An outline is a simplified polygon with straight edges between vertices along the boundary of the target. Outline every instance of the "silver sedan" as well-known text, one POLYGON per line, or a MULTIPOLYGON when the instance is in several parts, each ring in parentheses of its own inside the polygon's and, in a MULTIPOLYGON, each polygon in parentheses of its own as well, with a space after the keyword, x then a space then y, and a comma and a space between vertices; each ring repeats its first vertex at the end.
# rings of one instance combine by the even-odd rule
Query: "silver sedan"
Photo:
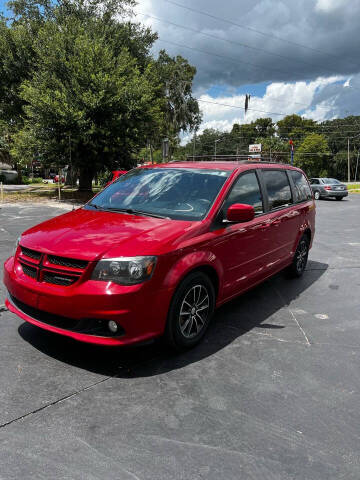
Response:
POLYGON ((314 198, 317 200, 321 198, 334 198, 337 200, 341 200, 348 195, 347 186, 336 179, 330 178, 311 178, 310 180, 311 188, 314 194, 314 198))

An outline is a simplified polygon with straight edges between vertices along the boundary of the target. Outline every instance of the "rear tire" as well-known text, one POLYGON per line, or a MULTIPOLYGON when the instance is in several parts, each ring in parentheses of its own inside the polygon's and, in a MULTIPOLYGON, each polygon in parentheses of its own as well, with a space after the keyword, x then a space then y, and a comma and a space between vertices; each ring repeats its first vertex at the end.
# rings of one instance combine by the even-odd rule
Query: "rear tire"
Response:
POLYGON ((337 201, 339 201, 343 200, 343 197, 335 197, 337 201))
POLYGON ((319 191, 315 191, 314 194, 314 198, 315 200, 319 200, 320 198, 320 193, 319 191))
POLYGON ((292 278, 297 278, 301 277, 306 267, 308 258, 310 241, 308 235, 303 235, 300 240, 294 255, 292 263, 288 268, 288 272, 292 278))
POLYGON ((194 272, 186 277, 179 286, 174 295, 169 309, 167 323, 164 336, 166 343, 176 350, 181 351, 191 348, 198 344, 203 338, 208 328, 215 306, 215 291, 212 283, 208 276, 201 272, 194 272))

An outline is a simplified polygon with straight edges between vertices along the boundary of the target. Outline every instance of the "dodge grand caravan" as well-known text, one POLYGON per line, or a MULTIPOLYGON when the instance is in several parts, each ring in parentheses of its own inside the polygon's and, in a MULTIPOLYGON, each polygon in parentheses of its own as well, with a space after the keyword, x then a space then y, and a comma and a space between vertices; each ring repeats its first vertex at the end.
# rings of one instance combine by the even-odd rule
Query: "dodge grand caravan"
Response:
POLYGON ((83 207, 44 222, 24 232, 18 240, 14 254, 5 262, 4 281, 8 291, 6 302, 8 309, 23 319, 39 327, 82 341, 106 345, 127 345, 162 336, 175 348, 181 349, 193 346, 204 336, 215 308, 219 306, 285 268, 294 276, 302 276, 315 232, 315 205, 309 183, 301 170, 282 164, 242 162, 177 162, 134 169, 110 185, 83 207))

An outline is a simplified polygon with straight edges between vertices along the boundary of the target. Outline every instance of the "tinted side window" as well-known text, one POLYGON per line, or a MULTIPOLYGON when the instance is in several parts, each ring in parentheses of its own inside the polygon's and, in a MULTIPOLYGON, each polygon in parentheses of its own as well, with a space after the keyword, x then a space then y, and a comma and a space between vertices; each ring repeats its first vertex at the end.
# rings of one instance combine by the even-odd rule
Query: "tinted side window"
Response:
POLYGON ((312 195, 311 190, 304 176, 301 172, 290 170, 289 172, 292 178, 294 184, 295 190, 295 202, 299 202, 308 200, 312 198, 312 195))
POLYGON ((310 182, 312 184, 317 184, 318 185, 319 184, 319 180, 317 179, 311 179, 310 182))
POLYGON ((262 197, 258 181, 255 172, 250 172, 240 176, 235 182, 231 191, 226 201, 225 202, 223 212, 224 210, 224 214, 230 206, 235 203, 246 204, 251 205, 255 208, 255 213, 263 213, 263 208, 262 197))
POLYGON ((266 185, 268 195, 269 207, 270 210, 278 208, 282 206, 288 205, 292 203, 292 196, 290 186, 287 175, 285 170, 266 170, 262 170, 264 181, 266 185))

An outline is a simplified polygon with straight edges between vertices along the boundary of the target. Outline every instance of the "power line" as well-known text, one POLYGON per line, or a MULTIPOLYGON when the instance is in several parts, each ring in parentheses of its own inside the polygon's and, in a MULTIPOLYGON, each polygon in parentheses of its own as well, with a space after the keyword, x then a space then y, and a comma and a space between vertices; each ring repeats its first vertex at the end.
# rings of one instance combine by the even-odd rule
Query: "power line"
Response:
MULTIPOLYGON (((294 104, 304 106, 307 108, 311 108, 311 105, 294 101, 291 102, 294 104)), ((210 88, 218 91, 223 91, 222 87, 214 86, 210 88)), ((320 105, 316 105, 316 108, 320 108, 326 110, 328 110, 328 107, 324 107, 320 105)), ((280 103, 284 103, 282 102, 284 101, 272 98, 271 97, 271 101, 274 101, 280 103)), ((255 96, 257 95, 252 94, 252 96, 257 98, 259 99, 260 97, 255 96)), ((238 96, 242 95, 246 95, 244 94, 237 94, 238 96)), ((302 108, 301 110, 303 110, 302 108)))
MULTIPOLYGON (((183 5, 173 0, 163 0, 166 2, 175 5, 179 7, 208 17, 217 20, 219 20, 237 27, 243 29, 254 32, 260 35, 278 40, 293 45, 313 51, 322 54, 332 57, 338 60, 340 59, 343 60, 343 57, 338 56, 324 51, 283 38, 276 35, 267 33, 249 26, 240 24, 235 22, 231 20, 225 19, 209 13, 183 5)), ((354 65, 359 69, 359 65, 354 62, 346 60, 354 65)))
MULTIPOLYGON (((231 61, 236 64, 241 63, 247 64, 253 67, 258 68, 262 70, 270 70, 268 67, 265 68, 260 65, 249 62, 244 61, 236 58, 210 52, 186 45, 177 43, 170 40, 158 39, 158 41, 180 47, 180 48, 184 48, 208 55, 213 56, 219 58, 224 58, 231 61)), ((276 69, 271 69, 271 70, 279 72, 283 73, 286 72, 276 69)), ((293 102, 304 106, 306 105, 298 102, 293 102)), ((247 110, 252 110, 260 112, 262 111, 260 110, 249 109, 247 110)), ((288 115, 286 114, 281 114, 273 113, 279 115, 288 115)), ((261 112, 263 113, 272 113, 270 112, 261 112)), ((327 108, 325 107, 319 107, 322 108, 327 108)))
MULTIPOLYGON (((174 25, 175 27, 182 28, 191 32, 198 33, 207 37, 222 41, 227 43, 262 52, 264 52, 269 55, 271 55, 288 60, 293 61, 292 58, 265 50, 263 48, 253 47, 249 45, 242 43, 236 42, 223 38, 217 36, 209 33, 203 32, 194 28, 189 27, 163 19, 144 13, 138 12, 139 15, 146 17, 151 18, 159 22, 165 23, 169 25, 174 25)), ((296 60, 308 65, 317 67, 319 66, 302 60, 296 60)), ((307 104, 298 102, 293 102, 294 104, 309 107, 307 104)), ((317 108, 327 110, 329 109, 318 104, 317 108)), ((259 66, 263 70, 268 70, 268 67, 259 66)), ((281 102, 281 100, 272 99, 276 102, 281 102)), ((279 70, 280 72, 287 73, 283 70, 279 70)), ((193 47, 189 47, 183 46, 186 48, 195 48, 193 47)), ((249 64, 254 66, 256 64, 249 64)), ((207 51, 206 53, 210 55, 207 51)))
MULTIPOLYGON (((252 67, 258 68, 262 70, 269 70, 284 73, 288 73, 283 70, 266 67, 256 64, 242 60, 236 58, 210 52, 186 45, 177 43, 170 40, 159 39, 159 41, 177 46, 181 48, 184 48, 215 57, 229 60, 237 64, 241 63, 249 65, 252 67)), ((231 43, 237 43, 209 34, 200 31, 192 28, 183 26, 178 24, 149 15, 140 13, 141 15, 149 17, 159 21, 165 22, 172 25, 192 31, 221 40, 231 43)), ((284 114, 269 112, 253 109, 249 110, 256 111, 263 113, 268 113, 274 115, 281 115, 285 116, 287 114, 284 114)), ((312 107, 308 105, 303 103, 297 102, 292 103, 307 107, 308 108, 312 107)), ((176 3, 171 0, 163 0, 180 6, 182 5, 176 3)), ((254 47, 255 49, 263 51, 266 53, 270 53, 265 50, 254 47)), ((320 106, 315 107, 327 110, 327 107, 320 106)), ((238 43, 243 46, 250 48, 254 48, 247 45, 238 43)), ((189 7, 182 6, 183 8, 194 10, 189 7)), ((280 55, 273 54, 284 58, 289 58, 280 55)), ((281 100, 272 99, 275 101, 280 102, 281 100)), ((198 101, 206 102, 202 100, 198 101)))
MULTIPOLYGON (((224 38, 196 29, 189 27, 167 20, 147 14, 139 12, 137 13, 141 15, 172 26, 196 33, 198 33, 204 36, 225 42, 231 44, 239 46, 260 52, 264 52, 265 54, 273 56, 293 62, 294 59, 280 54, 263 49, 259 47, 255 47, 241 42, 237 42, 224 38)), ((334 71, 322 65, 308 62, 305 60, 297 59, 297 62, 304 63, 304 64, 318 68, 319 66, 334 75, 334 71)), ((267 70, 267 67, 261 67, 265 70, 267 70)), ((287 73, 287 72, 281 70, 282 72, 287 73)))
MULTIPOLYGON (((196 98, 197 101, 204 103, 211 104, 228 107, 230 108, 239 109, 245 110, 245 107, 234 105, 225 104, 217 102, 204 100, 202 99, 196 98)), ((249 107, 247 110, 256 111, 256 112, 265 113, 271 115, 285 116, 288 114, 281 113, 271 112, 259 110, 254 109, 249 107)))
MULTIPOLYGON (((245 107, 237 105, 231 105, 213 101, 205 100, 198 98, 195 99, 199 102, 217 105, 236 109, 240 109, 245 110, 245 107)), ((256 111, 256 112, 265 113, 271 115, 286 116, 290 114, 265 111, 254 109, 249 107, 247 110, 256 111)), ((321 125, 318 124, 314 126, 305 127, 307 126, 301 127, 294 127, 294 129, 302 129, 307 130, 305 129, 321 128, 321 125)), ((348 126, 354 127, 353 123, 348 126)), ((354 130, 356 131, 351 131, 354 132, 358 132, 358 130, 354 130)), ((343 137, 346 138, 348 137, 343 137)))
MULTIPOLYGON (((236 58, 210 52, 200 49, 186 45, 177 43, 167 39, 165 40, 159 37, 158 41, 161 42, 171 44, 179 47, 184 48, 208 55, 224 59, 227 59, 237 64, 240 63, 246 64, 259 69, 264 70, 265 70, 263 66, 242 60, 236 58)), ((270 67, 266 67, 266 71, 267 70, 271 70, 278 73, 288 73, 283 70, 275 69, 274 69, 270 67)))

